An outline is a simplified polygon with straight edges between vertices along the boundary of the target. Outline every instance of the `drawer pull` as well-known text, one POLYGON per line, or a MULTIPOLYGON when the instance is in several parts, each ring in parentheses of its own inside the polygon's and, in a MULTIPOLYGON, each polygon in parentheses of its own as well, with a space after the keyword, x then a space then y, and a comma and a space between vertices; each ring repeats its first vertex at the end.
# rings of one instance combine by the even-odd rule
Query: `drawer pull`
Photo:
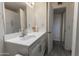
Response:
POLYGON ((51 33, 53 32, 49 32, 47 33, 51 33))

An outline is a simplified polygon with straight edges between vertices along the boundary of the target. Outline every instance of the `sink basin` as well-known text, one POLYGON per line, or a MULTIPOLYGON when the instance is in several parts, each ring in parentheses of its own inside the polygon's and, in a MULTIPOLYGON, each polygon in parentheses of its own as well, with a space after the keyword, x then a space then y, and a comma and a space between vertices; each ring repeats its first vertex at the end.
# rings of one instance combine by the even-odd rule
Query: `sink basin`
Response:
POLYGON ((22 38, 20 33, 18 36, 14 37, 13 37, 10 39, 5 40, 5 42, 10 43, 8 42, 21 45, 27 46, 30 46, 37 40, 44 34, 45 34, 45 32, 41 33, 43 32, 37 32, 39 33, 36 32, 34 33, 28 33, 24 36, 22 38))
POLYGON ((23 37, 19 36, 23 39, 19 39, 22 40, 26 40, 33 39, 37 36, 33 35, 26 35, 23 37))
POLYGON ((28 35, 24 36, 24 39, 33 39, 37 36, 33 35, 28 35))

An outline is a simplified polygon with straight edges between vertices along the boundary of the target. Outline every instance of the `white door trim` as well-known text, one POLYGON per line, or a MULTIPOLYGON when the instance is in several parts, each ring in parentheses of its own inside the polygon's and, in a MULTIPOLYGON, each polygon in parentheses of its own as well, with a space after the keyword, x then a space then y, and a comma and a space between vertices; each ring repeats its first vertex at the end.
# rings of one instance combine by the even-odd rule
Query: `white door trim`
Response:
POLYGON ((75 2, 74 5, 74 11, 73 24, 73 28, 72 41, 72 56, 75 56, 75 52, 76 44, 76 36, 77 26, 77 22, 78 18, 77 20, 78 16, 78 2, 75 2))

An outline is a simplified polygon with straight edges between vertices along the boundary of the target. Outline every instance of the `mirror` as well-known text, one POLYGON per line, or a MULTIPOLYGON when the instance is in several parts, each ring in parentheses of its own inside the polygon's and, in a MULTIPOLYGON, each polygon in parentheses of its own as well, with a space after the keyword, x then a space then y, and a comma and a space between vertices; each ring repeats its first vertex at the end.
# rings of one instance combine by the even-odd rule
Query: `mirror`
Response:
POLYGON ((5 13, 3 14, 5 14, 5 18, 4 22, 5 26, 5 34, 10 34, 20 32, 25 29, 27 25, 26 24, 26 4, 23 2, 5 2, 4 5, 4 9, 5 13))

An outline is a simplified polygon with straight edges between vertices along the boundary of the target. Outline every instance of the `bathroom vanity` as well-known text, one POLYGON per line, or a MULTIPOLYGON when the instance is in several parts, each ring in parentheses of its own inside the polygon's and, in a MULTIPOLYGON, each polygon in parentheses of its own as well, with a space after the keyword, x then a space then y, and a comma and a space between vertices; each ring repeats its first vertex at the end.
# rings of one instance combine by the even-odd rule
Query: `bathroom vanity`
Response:
POLYGON ((24 2, 22 3, 23 2, 19 3, 20 2, 14 3, 16 2, 9 3, 5 2, 4 4, 5 16, 5 21, 4 19, 5 27, 4 25, 5 29, 5 36, 4 41, 5 39, 4 46, 5 49, 3 50, 5 51, 4 53, 11 56, 20 55, 18 54, 25 56, 39 56, 44 55, 46 48, 48 45, 46 45, 47 43, 46 44, 47 40, 46 27, 46 19, 47 21, 46 16, 46 3, 35 3, 35 4, 34 8, 32 8, 25 3, 24 2), (17 5, 16 7, 12 7, 16 5, 17 5), (42 11, 42 16, 41 14, 42 11), (26 33, 27 32, 29 33, 26 33))
POLYGON ((7 37, 9 38, 6 37, 5 44, 5 52, 9 54, 8 55, 14 56, 12 55, 20 54, 26 56, 40 56, 44 55, 46 48, 46 42, 47 36, 46 32, 32 32, 34 33, 29 33, 27 34, 23 37, 17 36, 16 34, 16 37, 12 38, 7 37))

